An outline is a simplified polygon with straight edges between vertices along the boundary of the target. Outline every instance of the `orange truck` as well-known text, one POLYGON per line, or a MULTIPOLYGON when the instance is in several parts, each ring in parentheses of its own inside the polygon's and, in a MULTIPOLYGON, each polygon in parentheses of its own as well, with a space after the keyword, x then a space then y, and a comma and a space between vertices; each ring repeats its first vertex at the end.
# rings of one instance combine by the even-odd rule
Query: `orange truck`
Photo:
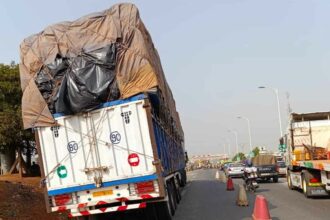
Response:
POLYGON ((288 147, 287 156, 288 160, 287 181, 289 189, 301 189, 306 197, 313 197, 328 196, 330 191, 330 116, 330 112, 317 112, 315 113, 304 113, 302 114, 292 113, 290 117, 290 125, 288 133, 284 137, 284 142, 288 147))

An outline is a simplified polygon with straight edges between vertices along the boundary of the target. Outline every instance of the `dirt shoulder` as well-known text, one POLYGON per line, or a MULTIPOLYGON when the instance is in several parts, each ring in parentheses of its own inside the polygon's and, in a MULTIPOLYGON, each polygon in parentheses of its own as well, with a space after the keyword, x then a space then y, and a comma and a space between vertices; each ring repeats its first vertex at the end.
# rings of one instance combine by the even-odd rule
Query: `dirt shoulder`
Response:
POLYGON ((0 176, 0 220, 23 219, 30 220, 48 220, 67 219, 65 214, 58 214, 56 213, 48 214, 46 210, 43 189, 39 187, 40 177, 31 177, 21 178, 17 175, 12 175, 8 176, 0 176))

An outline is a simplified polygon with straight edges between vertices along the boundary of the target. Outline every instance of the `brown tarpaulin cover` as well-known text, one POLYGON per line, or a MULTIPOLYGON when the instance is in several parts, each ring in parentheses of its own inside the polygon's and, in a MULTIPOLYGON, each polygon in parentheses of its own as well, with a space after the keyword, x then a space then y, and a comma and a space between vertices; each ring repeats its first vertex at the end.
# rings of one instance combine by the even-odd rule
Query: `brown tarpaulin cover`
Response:
POLYGON ((25 129, 33 127, 54 125, 55 121, 49 110, 46 102, 39 91, 35 83, 36 74, 40 71, 43 66, 53 62, 58 54, 63 57, 74 57, 84 50, 97 49, 113 43, 119 43, 116 65, 116 77, 122 99, 147 91, 154 87, 160 88, 161 92, 178 129, 183 134, 179 118, 171 91, 166 81, 162 68, 158 53, 153 44, 152 40, 141 19, 138 10, 134 4, 117 4, 109 9, 99 13, 94 13, 83 17, 73 22, 64 22, 49 26, 39 33, 31 36, 24 40, 20 46, 20 55, 21 59, 20 68, 21 86, 23 91, 22 104, 22 111, 24 127, 25 129))
POLYGON ((271 155, 259 155, 253 158, 252 159, 252 164, 256 166, 263 165, 274 165, 276 162, 275 156, 271 155))

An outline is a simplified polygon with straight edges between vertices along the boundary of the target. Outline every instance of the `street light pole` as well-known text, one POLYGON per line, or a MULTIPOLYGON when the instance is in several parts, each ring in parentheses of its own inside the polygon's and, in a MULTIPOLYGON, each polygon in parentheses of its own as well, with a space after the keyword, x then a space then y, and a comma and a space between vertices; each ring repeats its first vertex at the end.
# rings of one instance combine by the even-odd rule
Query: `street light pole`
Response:
POLYGON ((227 154, 228 152, 227 157, 229 158, 231 154, 230 143, 227 138, 222 138, 224 142, 224 150, 227 154), (227 152, 225 148, 225 147, 227 146, 227 152))
POLYGON ((228 145, 227 144, 228 150, 228 158, 230 158, 231 154, 231 146, 230 142, 226 139, 226 141, 228 145))
POLYGON ((236 147, 236 154, 238 154, 238 136, 237 131, 229 130, 227 131, 230 132, 234 134, 235 135, 236 147))
POLYGON ((249 138, 250 152, 252 151, 252 143, 251 130, 250 121, 247 117, 241 116, 236 117, 239 119, 245 119, 247 121, 248 129, 249 138))
POLYGON ((226 143, 223 143, 223 154, 226 155, 226 143))
MULTIPOLYGON (((279 99, 278 90, 277 88, 269 88, 275 93, 277 100, 277 106, 279 121, 280 133, 280 137, 283 137, 282 126, 281 118, 280 107, 280 103, 279 99)), ((257 88, 262 89, 268 88, 270 87, 260 86, 257 88)))

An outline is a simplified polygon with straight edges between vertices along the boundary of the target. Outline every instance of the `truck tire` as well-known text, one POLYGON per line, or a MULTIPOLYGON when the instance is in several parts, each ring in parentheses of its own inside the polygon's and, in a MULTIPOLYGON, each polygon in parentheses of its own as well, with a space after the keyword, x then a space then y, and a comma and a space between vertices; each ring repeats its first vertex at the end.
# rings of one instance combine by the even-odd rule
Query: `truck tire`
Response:
POLYGON ((292 185, 291 174, 290 176, 290 171, 287 171, 287 181, 288 187, 290 190, 294 190, 294 186, 292 185))
POLYGON ((149 219, 156 220, 172 220, 172 215, 170 214, 170 210, 169 210, 167 202, 158 202, 156 203, 148 204, 147 207, 149 213, 148 213, 151 218, 149 219))
POLYGON ((302 186, 303 192, 306 198, 310 198, 311 197, 310 188, 308 185, 309 179, 306 174, 303 174, 302 177, 302 186))
POLYGON ((171 215, 172 216, 174 215, 177 205, 176 199, 175 197, 175 193, 173 183, 172 179, 171 181, 170 179, 167 183, 167 192, 168 198, 167 205, 171 215))
POLYGON ((176 182, 172 185, 174 185, 174 189, 176 198, 176 202, 179 204, 181 200, 182 196, 181 195, 180 184, 180 180, 179 178, 175 178, 174 181, 176 182))
POLYGON ((187 181, 186 170, 184 169, 181 173, 180 171, 181 174, 181 178, 179 182, 180 183, 180 187, 184 187, 186 185, 187 181))
POLYGON ((272 178, 274 183, 277 183, 278 181, 278 176, 275 176, 272 178))

